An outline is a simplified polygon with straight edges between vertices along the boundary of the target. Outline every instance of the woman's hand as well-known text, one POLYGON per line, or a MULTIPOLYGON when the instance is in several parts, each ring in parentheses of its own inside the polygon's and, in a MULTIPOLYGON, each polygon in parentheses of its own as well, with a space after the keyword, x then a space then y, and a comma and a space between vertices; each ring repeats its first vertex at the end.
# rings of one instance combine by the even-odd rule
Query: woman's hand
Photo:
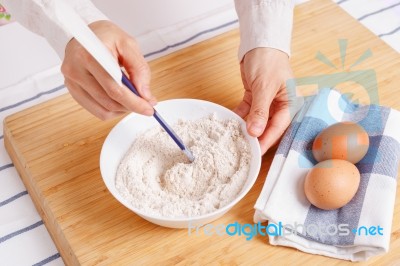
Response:
POLYGON ((287 81, 293 79, 293 74, 290 65, 288 55, 281 51, 271 48, 257 48, 248 52, 245 56, 240 65, 243 84, 245 90, 243 100, 234 110, 237 114, 243 118, 247 117, 247 129, 249 134, 253 136, 258 137, 262 153, 263 154, 272 146, 277 142, 291 122, 291 117, 300 107, 299 102, 295 102, 292 93, 287 92, 286 85, 287 81))
POLYGON ((149 89, 150 79, 150 70, 148 65, 141 53, 135 40, 117 26, 108 21, 98 21, 88 25, 92 30, 113 54, 118 61, 120 65, 124 67, 143 99, 137 96, 124 86, 120 87, 90 54, 74 39, 69 42, 66 47, 64 60, 61 69, 65 77, 65 84, 73 98, 86 109, 94 115, 103 120, 110 119, 129 111, 138 113, 149 116, 153 114, 153 106, 156 102, 149 89))

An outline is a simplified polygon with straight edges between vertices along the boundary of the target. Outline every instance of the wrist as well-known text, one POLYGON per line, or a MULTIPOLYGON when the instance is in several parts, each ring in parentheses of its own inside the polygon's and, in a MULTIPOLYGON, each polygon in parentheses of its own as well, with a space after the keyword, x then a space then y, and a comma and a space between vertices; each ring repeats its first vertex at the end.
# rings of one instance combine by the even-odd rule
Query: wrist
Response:
POLYGON ((274 60, 278 60, 282 62, 289 62, 289 55, 285 52, 281 50, 275 48, 267 47, 257 47, 253 49, 252 49, 246 53, 243 57, 243 61, 253 60, 266 59, 269 61, 274 60))

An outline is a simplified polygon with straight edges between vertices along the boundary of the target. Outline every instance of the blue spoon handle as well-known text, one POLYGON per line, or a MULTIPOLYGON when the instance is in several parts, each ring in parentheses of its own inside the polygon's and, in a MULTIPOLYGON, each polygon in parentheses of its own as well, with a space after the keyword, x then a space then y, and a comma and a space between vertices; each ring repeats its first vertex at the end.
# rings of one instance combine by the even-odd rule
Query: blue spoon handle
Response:
MULTIPOLYGON (((175 132, 160 115, 154 108, 154 113, 153 115, 154 117, 169 135, 190 160, 192 162, 194 161, 194 157, 190 150, 185 146, 183 142, 175 132)), ((130 89, 133 93, 139 97, 141 97, 137 90, 136 89, 125 74, 126 73, 122 72, 122 83, 130 89)))

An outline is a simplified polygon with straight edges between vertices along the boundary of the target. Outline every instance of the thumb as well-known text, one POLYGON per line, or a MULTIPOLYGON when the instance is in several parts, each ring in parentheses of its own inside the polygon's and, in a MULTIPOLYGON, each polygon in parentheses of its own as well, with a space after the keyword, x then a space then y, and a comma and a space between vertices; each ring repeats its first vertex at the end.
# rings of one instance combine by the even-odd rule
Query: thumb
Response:
POLYGON ((269 115, 269 109, 271 101, 267 88, 256 88, 258 89, 253 89, 252 102, 249 114, 247 120, 247 129, 250 135, 256 137, 261 136, 265 129, 268 121, 269 115))

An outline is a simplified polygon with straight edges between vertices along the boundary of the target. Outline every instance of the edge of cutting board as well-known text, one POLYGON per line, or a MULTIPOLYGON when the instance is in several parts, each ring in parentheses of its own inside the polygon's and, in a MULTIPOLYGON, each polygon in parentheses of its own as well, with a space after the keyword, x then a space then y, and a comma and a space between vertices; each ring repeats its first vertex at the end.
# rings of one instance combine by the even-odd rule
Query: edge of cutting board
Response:
MULTIPOLYGON (((41 195, 38 191, 36 191, 32 183, 26 182, 26 179, 30 177, 27 172, 27 167, 24 161, 20 160, 19 151, 9 140, 11 133, 6 126, 8 120, 12 119, 12 115, 5 118, 3 122, 4 126, 4 144, 7 151, 14 164, 16 169, 20 175, 23 182, 33 202, 35 207, 42 219, 61 256, 63 260, 66 265, 80 265, 80 264, 68 241, 66 240, 65 236, 58 223, 51 223, 50 221, 55 220, 55 217, 48 217, 54 215, 51 211, 46 209, 47 207, 45 199, 41 195), (44 205, 40 204, 40 202, 44 202, 44 205)), ((56 96, 55 100, 56 98, 62 99, 66 97, 67 95, 56 96)), ((35 108, 35 106, 23 110, 26 111, 35 108)))

